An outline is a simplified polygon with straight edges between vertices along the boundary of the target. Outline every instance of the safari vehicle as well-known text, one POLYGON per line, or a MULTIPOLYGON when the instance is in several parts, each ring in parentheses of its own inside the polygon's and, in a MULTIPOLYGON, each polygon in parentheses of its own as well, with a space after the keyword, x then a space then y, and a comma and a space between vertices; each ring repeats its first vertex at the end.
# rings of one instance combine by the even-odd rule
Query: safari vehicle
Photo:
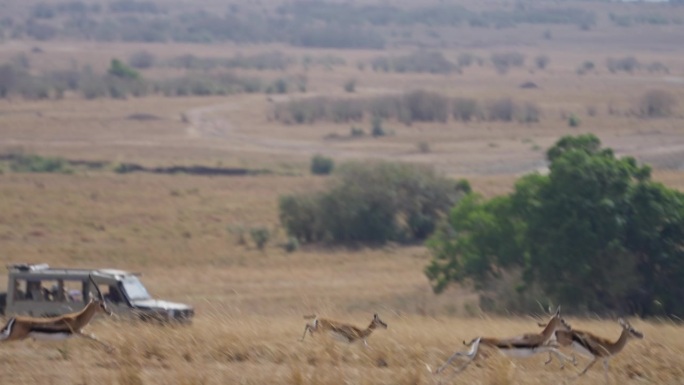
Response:
POLYGON ((140 274, 111 269, 90 270, 86 269, 52 268, 45 264, 13 264, 7 266, 9 272, 7 293, 0 294, 0 314, 15 315, 26 315, 40 317, 56 316, 82 309, 89 300, 98 296, 89 278, 91 276, 100 289, 111 310, 116 314, 146 320, 168 321, 186 323, 190 322, 194 315, 194 309, 188 305, 153 299, 139 279, 140 274))

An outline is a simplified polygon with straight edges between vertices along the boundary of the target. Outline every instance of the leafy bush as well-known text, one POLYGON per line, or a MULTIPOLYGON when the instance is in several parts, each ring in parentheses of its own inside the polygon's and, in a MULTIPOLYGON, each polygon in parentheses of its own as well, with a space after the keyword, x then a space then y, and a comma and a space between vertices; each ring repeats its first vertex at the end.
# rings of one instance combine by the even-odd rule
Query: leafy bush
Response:
POLYGON ((638 165, 635 159, 628 157, 616 157, 611 149, 602 148, 598 138, 591 134, 563 138, 547 151, 550 173, 546 175, 530 174, 517 180, 514 193, 486 200, 473 193, 465 197, 451 211, 447 222, 428 242, 434 258, 424 271, 438 293, 451 282, 473 283, 478 291, 492 299, 491 287, 511 276, 516 277, 507 286, 521 293, 549 299, 575 311, 607 313, 635 313, 641 315, 671 314, 680 317, 684 314, 684 307, 679 299, 684 295, 684 287, 678 284, 684 279, 684 194, 650 180, 651 167, 638 165))
POLYGON ((335 173, 327 192, 283 196, 280 200, 280 219, 288 234, 304 242, 315 242, 330 241, 336 243, 381 243, 389 241, 410 242, 427 237, 434 229, 445 210, 464 193, 458 182, 438 176, 432 168, 405 164, 371 163, 347 163, 335 173))
POLYGON ((571 114, 569 118, 568 119, 568 125, 571 127, 579 127, 581 123, 581 121, 578 116, 574 115, 576 114, 571 114))
POLYGON ((129 79, 140 79, 140 74, 134 69, 121 62, 119 59, 112 59, 110 66, 108 70, 108 74, 118 78, 129 79))
POLYGON ((253 241, 260 250, 263 250, 270 239, 271 233, 269 229, 265 227, 250 228, 250 235, 253 241))
POLYGON ((333 170, 334 166, 334 162, 332 158, 327 157, 320 155, 314 155, 311 161, 311 173, 317 175, 325 175, 330 174, 333 170))
POLYGON ((281 196, 279 200, 279 214, 280 222, 287 231, 289 235, 302 242, 316 242, 326 240, 326 231, 322 224, 321 216, 326 215, 320 209, 321 194, 305 194, 281 196))

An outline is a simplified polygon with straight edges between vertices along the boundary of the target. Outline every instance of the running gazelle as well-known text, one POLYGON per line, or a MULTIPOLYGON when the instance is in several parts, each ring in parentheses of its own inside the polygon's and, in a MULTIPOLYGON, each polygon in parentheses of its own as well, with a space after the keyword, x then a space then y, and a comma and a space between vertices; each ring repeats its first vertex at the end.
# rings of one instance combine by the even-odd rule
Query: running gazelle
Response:
MULTIPOLYGON (((480 346, 482 345, 491 347, 496 349, 507 356, 516 357, 526 357, 545 352, 554 353, 564 366, 564 361, 569 358, 560 352, 554 342, 557 331, 566 330, 570 330, 570 327, 560 315, 561 308, 559 306, 541 333, 529 333, 505 339, 492 338, 488 337, 476 337, 467 343, 463 341, 464 345, 471 347, 470 351, 464 352, 456 352, 440 367, 433 374, 438 374, 448 367, 451 362, 459 356, 466 357, 466 362, 455 370, 454 374, 463 371, 478 355, 480 346)), ((428 365, 428 370, 432 371, 428 365)))
MULTIPOLYGON (((614 342, 585 331, 570 329, 572 330, 560 330, 556 332, 557 343, 561 346, 569 347, 583 355, 587 356, 593 360, 576 376, 578 377, 584 375, 598 360, 599 358, 603 358, 604 364, 604 373, 605 381, 608 382, 608 375, 609 359, 620 352, 626 345, 630 339, 642 339, 644 334, 636 330, 626 321, 621 318, 618 321, 623 330, 618 339, 614 342)), ((551 363, 552 358, 550 355, 545 364, 551 363)), ((545 326, 543 323, 539 326, 545 326)))
POLYGON ((388 329, 388 325, 380 319, 377 312, 366 329, 361 329, 355 326, 348 324, 328 319, 320 319, 316 316, 305 316, 305 319, 314 319, 312 323, 307 323, 305 327, 304 333, 300 341, 303 341, 306 336, 307 332, 313 336, 314 333, 318 333, 327 332, 331 334, 335 337, 350 343, 360 340, 363 340, 365 346, 368 347, 367 339, 376 328, 380 327, 384 329, 388 329))
POLYGON ((94 286, 98 294, 98 298, 91 298, 88 304, 80 311, 66 314, 54 317, 37 317, 19 316, 11 318, 0 332, 0 341, 5 342, 16 340, 23 340, 28 338, 52 340, 61 340, 76 336, 88 339, 95 341, 104 346, 106 350, 111 352, 114 349, 109 345, 101 341, 91 334, 84 333, 83 330, 97 313, 104 313, 111 316, 113 314, 108 307, 99 288, 95 282, 92 276, 88 276, 94 286))

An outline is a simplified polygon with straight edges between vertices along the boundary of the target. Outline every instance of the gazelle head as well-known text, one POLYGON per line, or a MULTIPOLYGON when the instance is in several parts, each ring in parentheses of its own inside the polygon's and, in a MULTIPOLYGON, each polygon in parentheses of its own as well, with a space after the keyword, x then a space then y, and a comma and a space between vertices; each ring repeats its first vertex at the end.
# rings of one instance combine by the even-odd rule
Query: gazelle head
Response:
POLYGON ((97 284, 94 280, 92 276, 93 275, 89 275, 89 278, 94 287, 98 294, 98 298, 96 299, 91 299, 91 303, 95 303, 97 311, 100 311, 110 316, 112 315, 112 312, 107 305, 103 295, 102 294, 97 284))
POLYGON ((382 329, 387 329, 388 327, 388 325, 380 319, 377 313, 375 313, 373 319, 369 327, 369 329, 374 329, 378 327, 378 326, 384 328, 382 329))
POLYGON ((623 333, 625 332, 627 333, 627 337, 630 338, 642 339, 644 338, 644 334, 642 332, 638 331, 631 326, 628 322, 621 318, 618 321, 620 325, 621 325, 623 329, 623 333))
POLYGON ((561 330, 570 331, 571 327, 565 320, 565 319, 561 317, 561 306, 559 305, 556 310, 552 315, 550 320, 545 323, 538 323, 539 327, 544 327, 551 326, 555 330, 561 330))

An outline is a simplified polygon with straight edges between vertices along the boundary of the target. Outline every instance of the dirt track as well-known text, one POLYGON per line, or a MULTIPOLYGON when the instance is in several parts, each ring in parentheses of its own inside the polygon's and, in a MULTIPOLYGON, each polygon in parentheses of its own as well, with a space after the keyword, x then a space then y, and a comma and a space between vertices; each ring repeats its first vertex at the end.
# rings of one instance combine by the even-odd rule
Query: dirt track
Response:
MULTIPOLYGON (((275 136, 266 136, 240 129, 226 116, 229 112, 239 111, 245 102, 228 102, 191 109, 184 114, 190 124, 187 128, 187 135, 192 138, 210 140, 212 148, 217 146, 225 150, 286 155, 307 158, 315 154, 323 154, 339 159, 379 159, 430 163, 447 174, 462 175, 516 175, 545 169, 544 151, 530 151, 528 146, 487 146, 488 141, 493 140, 491 136, 484 137, 457 133, 438 145, 455 150, 433 151, 423 154, 411 149, 402 149, 384 142, 368 145, 354 146, 343 140, 326 140, 319 136, 308 139, 292 139, 275 136)), ((684 129, 664 131, 657 130, 637 130, 629 132, 598 131, 604 146, 612 148, 620 156, 632 156, 657 168, 679 170, 684 169, 684 129)), ((535 130, 532 134, 536 142, 550 145, 564 133, 535 130)))

